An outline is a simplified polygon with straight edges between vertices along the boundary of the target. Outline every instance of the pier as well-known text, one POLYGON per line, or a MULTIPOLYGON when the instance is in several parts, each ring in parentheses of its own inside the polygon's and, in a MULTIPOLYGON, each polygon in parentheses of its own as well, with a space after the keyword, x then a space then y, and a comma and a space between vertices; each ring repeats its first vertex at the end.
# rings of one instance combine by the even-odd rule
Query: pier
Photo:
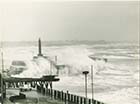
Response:
POLYGON ((0 86, 1 90, 0 91, 1 95, 0 96, 0 100, 1 104, 5 104, 3 103, 6 98, 6 90, 11 88, 12 89, 14 88, 20 90, 20 87, 24 85, 31 84, 29 85, 33 88, 35 88, 39 85, 43 85, 47 87, 46 88, 50 87, 52 90, 52 82, 59 81, 59 78, 55 78, 57 77, 52 75, 43 76, 40 78, 12 78, 14 77, 7 78, 3 78, 1 75, 0 73, 0 78, 1 82, 0 86))
MULTIPOLYGON (((55 76, 44 76, 40 78, 3 78, 3 87, 1 86, 3 89, 1 93, 1 97, 2 96, 0 100, 1 100, 2 104, 4 104, 5 100, 7 99, 6 96, 6 90, 14 89, 18 89, 19 90, 18 88, 22 85, 26 84, 30 84, 31 87, 36 89, 35 90, 36 92, 41 94, 43 97, 44 98, 48 99, 52 102, 56 102, 55 101, 59 102, 59 104, 105 104, 101 102, 96 100, 91 99, 84 97, 72 94, 71 95, 68 91, 66 92, 61 91, 53 89, 52 84, 52 82, 59 81, 59 78, 55 78, 55 76)), ((52 103, 45 103, 48 104, 54 104, 52 103)), ((6 102, 5 104, 7 104, 6 102)))

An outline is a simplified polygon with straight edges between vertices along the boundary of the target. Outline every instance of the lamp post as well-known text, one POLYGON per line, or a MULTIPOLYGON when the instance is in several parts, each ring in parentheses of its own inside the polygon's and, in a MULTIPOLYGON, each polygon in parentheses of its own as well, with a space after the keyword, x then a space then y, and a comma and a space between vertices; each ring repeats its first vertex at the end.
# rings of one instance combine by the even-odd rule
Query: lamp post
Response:
MULTIPOLYGON (((57 66, 57 64, 58 59, 56 55, 55 58, 55 62, 57 66)), ((59 75, 59 68, 57 68, 57 70, 56 74, 59 75)))
POLYGON ((83 73, 85 76, 85 91, 86 103, 87 104, 87 74, 90 72, 88 71, 83 71, 83 73))
POLYGON ((94 91, 93 86, 93 65, 91 65, 91 83, 92 95, 92 104, 93 104, 94 94, 93 89, 94 91))
POLYGON ((3 74, 4 66, 3 57, 3 53, 1 53, 1 55, 2 59, 1 57, 2 61, 1 59, 2 63, 1 76, 0 75, 1 79, 0 77, 1 81, 1 104, 3 104, 3 96, 4 98, 3 93, 4 93, 3 88, 4 88, 3 85, 3 74))

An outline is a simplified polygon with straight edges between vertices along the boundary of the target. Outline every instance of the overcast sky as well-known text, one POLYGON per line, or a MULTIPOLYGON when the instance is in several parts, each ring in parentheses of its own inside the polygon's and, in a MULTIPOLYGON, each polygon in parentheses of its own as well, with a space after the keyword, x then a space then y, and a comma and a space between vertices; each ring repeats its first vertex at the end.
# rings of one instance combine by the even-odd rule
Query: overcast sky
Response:
POLYGON ((98 1, 100 2, 94 1, 76 1, 68 2, 64 1, 58 2, 60 1, 54 2, 44 2, 46 1, 38 2, 32 2, 29 0, 31 2, 0 2, 0 35, 1 40, 8 41, 34 41, 38 39, 38 37, 44 38, 42 40, 46 41, 57 40, 102 40, 113 41, 111 40, 120 41, 126 40, 131 41, 138 40, 139 24, 139 13, 138 8, 139 6, 138 1, 132 2, 134 1, 117 1, 98 1))

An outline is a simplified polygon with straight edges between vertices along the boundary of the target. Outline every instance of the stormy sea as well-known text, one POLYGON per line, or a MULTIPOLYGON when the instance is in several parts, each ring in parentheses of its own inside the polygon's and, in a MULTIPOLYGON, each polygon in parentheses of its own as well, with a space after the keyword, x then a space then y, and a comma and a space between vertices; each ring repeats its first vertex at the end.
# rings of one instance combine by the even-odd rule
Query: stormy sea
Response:
POLYGON ((82 72, 85 71, 89 71, 88 78, 88 96, 90 99, 92 95, 91 86, 92 82, 91 81, 91 66, 93 66, 93 85, 94 99, 101 101, 107 104, 139 104, 139 81, 140 83, 139 74, 140 71, 139 66, 139 46, 138 42, 112 42, 98 41, 94 42, 90 41, 57 41, 53 42, 42 42, 42 52, 45 57, 41 57, 36 59, 32 58, 38 55, 38 49, 37 42, 7 42, 3 43, 4 62, 5 70, 12 72, 10 68, 11 62, 15 60, 25 61, 27 68, 20 73, 11 76, 18 77, 40 77, 43 75, 50 75, 50 74, 54 75, 58 74, 58 70, 50 64, 50 60, 57 63, 59 65, 61 65, 65 67, 59 68, 59 75, 60 81, 53 83, 53 88, 65 91, 82 96, 85 96, 84 83, 85 78, 82 72), (57 56, 57 61, 56 59, 57 56))

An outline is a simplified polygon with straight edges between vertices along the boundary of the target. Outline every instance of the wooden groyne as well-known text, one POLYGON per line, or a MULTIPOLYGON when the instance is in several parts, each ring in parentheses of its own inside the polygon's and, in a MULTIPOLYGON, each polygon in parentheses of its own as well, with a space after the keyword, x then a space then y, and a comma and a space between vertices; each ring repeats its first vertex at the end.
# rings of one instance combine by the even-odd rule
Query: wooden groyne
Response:
POLYGON ((38 92, 44 95, 45 96, 49 96, 53 99, 60 100, 64 102, 66 103, 64 104, 106 104, 99 101, 91 99, 87 98, 89 99, 87 99, 84 97, 72 94, 71 95, 68 91, 66 92, 61 91, 52 89, 44 88, 41 86, 37 85, 37 92, 38 92))

